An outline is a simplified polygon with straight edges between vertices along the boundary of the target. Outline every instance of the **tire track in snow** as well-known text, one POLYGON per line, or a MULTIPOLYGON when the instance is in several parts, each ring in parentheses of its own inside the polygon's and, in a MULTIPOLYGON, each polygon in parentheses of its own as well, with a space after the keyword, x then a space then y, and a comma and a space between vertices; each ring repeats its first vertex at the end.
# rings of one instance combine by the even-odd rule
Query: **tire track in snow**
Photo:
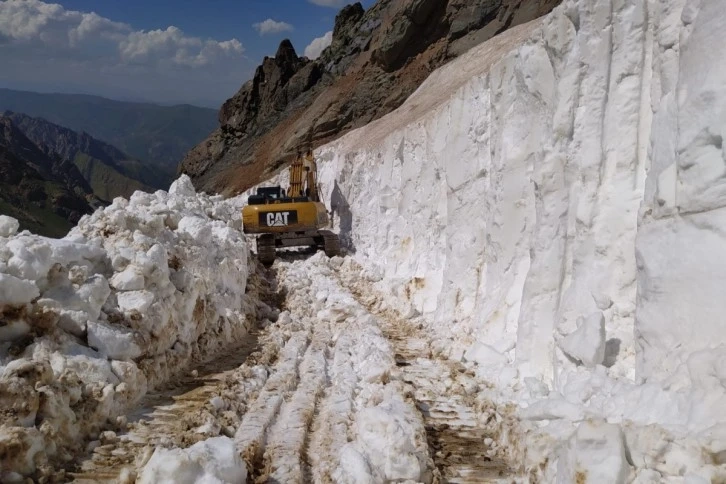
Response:
POLYGON ((516 434, 511 436, 510 431, 516 428, 512 408, 498 408, 493 403, 476 398, 479 388, 474 376, 461 363, 432 355, 429 341, 413 323, 392 309, 381 309, 380 297, 359 276, 363 271, 356 263, 349 261, 348 271, 344 265, 336 274, 342 286, 346 288, 361 305, 378 318, 378 325, 395 349, 397 365, 410 389, 424 420, 430 452, 438 471, 438 483, 463 483, 512 482, 516 474, 508 462, 508 451, 497 442, 519 439, 516 434))
POLYGON ((268 433, 278 419, 285 397, 289 397, 297 388, 299 381, 299 367, 300 358, 304 355, 309 344, 308 335, 301 331, 293 334, 281 352, 279 360, 257 398, 249 408, 234 436, 236 447, 248 466, 248 482, 255 482, 264 479, 270 472, 269 465, 265 460, 265 455, 268 433))
MULTIPOLYGON (((299 386, 274 410, 275 420, 263 431, 258 428, 255 438, 238 439, 238 449, 252 457, 248 482, 322 483, 345 482, 431 482, 430 473, 434 463, 428 455, 422 420, 404 394, 402 382, 391 381, 389 372, 395 368, 392 350, 375 325, 375 319, 344 289, 331 271, 330 259, 318 254, 309 257, 292 255, 275 262, 280 282, 287 290, 289 315, 280 316, 288 322, 281 327, 295 328, 301 326, 309 330, 311 339, 299 367, 299 386), (371 414, 383 419, 378 422, 371 421, 371 414)), ((238 431, 238 437, 252 432, 243 428, 238 431)))
POLYGON ((319 343, 308 348, 300 369, 302 383, 297 389, 290 401, 283 404, 278 423, 271 429, 270 436, 265 455, 266 469, 270 469, 270 480, 277 482, 307 482, 305 476, 309 474, 308 464, 304 463, 310 427, 312 423, 319 397, 325 385, 326 360, 323 345, 319 343))
POLYGON ((128 432, 107 439, 101 434, 100 446, 94 448, 91 455, 81 463, 79 471, 72 474, 76 483, 105 482, 134 482, 135 470, 144 464, 151 455, 154 445, 166 445, 170 443, 182 446, 193 443, 209 434, 229 434, 233 432, 204 415, 204 406, 213 398, 223 392, 223 388, 228 386, 227 380, 232 373, 254 350, 256 343, 256 334, 250 334, 251 338, 242 345, 195 369, 193 373, 175 382, 171 385, 149 393, 142 399, 141 406, 127 417, 131 423, 128 432))
MULTIPOLYGON (((135 410, 124 416, 129 423, 127 428, 117 436, 113 433, 102 433, 98 442, 90 446, 92 450, 76 464, 75 472, 69 472, 75 483, 91 483, 106 482, 131 483, 135 481, 138 470, 148 461, 156 445, 186 447, 209 436, 222 435, 234 436, 235 415, 245 412, 244 393, 235 388, 235 398, 240 404, 223 408, 209 409, 209 403, 216 396, 229 394, 238 376, 240 364, 253 370, 256 365, 266 365, 277 358, 278 347, 274 340, 266 341, 265 331, 258 326, 263 320, 258 316, 257 325, 243 341, 176 379, 146 394, 135 410), (262 348, 258 342, 258 338, 262 340, 262 348)), ((276 291, 273 276, 265 269, 258 267, 258 271, 249 283, 250 295, 262 303, 258 308, 263 315, 283 300, 276 291)), ((253 371, 254 378, 249 378, 250 385, 242 390, 249 394, 258 391, 267 374, 253 371)), ((222 405, 223 400, 215 400, 216 405, 222 405)))
MULTIPOLYGON (((236 448, 247 464, 249 483, 273 482, 298 483, 310 482, 313 466, 308 450, 314 434, 313 428, 319 415, 318 404, 327 386, 329 330, 327 324, 315 320, 314 315, 309 308, 302 304, 293 304, 289 311, 289 318, 276 329, 281 332, 291 332, 291 336, 280 354, 279 361, 240 425, 235 436, 236 448)), ((294 293, 300 288, 287 285, 286 263, 277 265, 279 282, 286 294, 289 290, 294 293)))

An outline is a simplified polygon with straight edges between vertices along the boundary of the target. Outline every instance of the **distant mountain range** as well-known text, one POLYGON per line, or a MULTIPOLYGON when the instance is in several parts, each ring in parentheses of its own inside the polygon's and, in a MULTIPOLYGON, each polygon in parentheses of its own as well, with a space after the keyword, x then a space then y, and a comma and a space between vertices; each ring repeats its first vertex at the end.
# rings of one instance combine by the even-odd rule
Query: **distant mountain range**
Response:
POLYGON ((84 132, 95 138, 111 145, 146 167, 152 166, 165 175, 165 185, 169 184, 175 176, 179 163, 190 149, 208 136, 218 125, 216 110, 188 105, 165 106, 146 103, 136 103, 116 101, 97 96, 68 94, 51 94, 5 89, 0 89, 0 111, 10 111, 44 119, 50 122, 80 133, 84 132))
POLYGON ((113 146, 98 140, 84 132, 79 133, 64 127, 51 123, 44 119, 31 117, 25 114, 6 112, 5 116, 11 120, 15 126, 47 155, 58 155, 63 159, 74 163, 96 196, 108 202, 119 196, 128 197, 136 190, 151 191, 168 188, 168 174, 159 168, 132 158, 113 146))
POLYGON ((17 218, 21 225, 21 229, 28 229, 35 233, 51 236, 62 236, 84 215, 103 203, 94 195, 91 187, 74 163, 54 153, 46 152, 28 138, 13 122, 9 117, 0 115, 0 212, 17 218))

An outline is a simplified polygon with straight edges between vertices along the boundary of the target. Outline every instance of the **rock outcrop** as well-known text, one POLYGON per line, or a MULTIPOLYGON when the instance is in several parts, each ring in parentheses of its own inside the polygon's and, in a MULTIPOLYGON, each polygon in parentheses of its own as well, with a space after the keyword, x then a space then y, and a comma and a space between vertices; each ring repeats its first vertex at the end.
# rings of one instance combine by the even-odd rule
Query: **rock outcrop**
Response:
POLYGON ((561 0, 408 0, 402 1, 380 0, 366 12, 359 2, 343 8, 336 18, 331 45, 315 60, 299 57, 288 39, 282 42, 274 58, 265 58, 252 79, 243 85, 240 91, 223 105, 219 113, 219 128, 187 154, 178 171, 190 175, 198 189, 230 195, 247 189, 290 161, 299 149, 319 146, 385 115, 400 106, 418 87, 432 71, 476 45, 511 27, 549 13, 561 0))

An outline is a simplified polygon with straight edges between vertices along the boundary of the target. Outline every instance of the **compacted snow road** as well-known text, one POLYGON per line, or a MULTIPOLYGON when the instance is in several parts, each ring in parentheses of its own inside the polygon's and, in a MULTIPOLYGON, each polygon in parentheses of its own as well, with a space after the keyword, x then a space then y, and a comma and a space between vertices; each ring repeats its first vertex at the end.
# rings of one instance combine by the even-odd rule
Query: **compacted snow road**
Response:
MULTIPOLYGON (((477 398, 480 389, 471 372, 460 363, 433 355, 427 338, 416 325, 393 310, 380 308, 380 301, 366 283, 350 272, 340 273, 342 285, 373 314, 377 316, 380 327, 395 349, 396 363, 424 419, 430 452, 434 460, 441 482, 458 483, 499 482, 512 482, 505 478, 511 474, 503 449, 498 449, 498 442, 502 437, 502 432, 514 432, 517 428, 512 408, 497 408, 486 400, 477 398)), ((507 435, 508 440, 516 436, 507 435)))
POLYGON ((517 427, 508 409, 498 409, 482 398, 476 381, 461 365, 432 355, 426 336, 414 323, 383 305, 352 259, 328 259, 320 253, 311 256, 291 254, 279 260, 271 270, 258 268, 249 285, 249 294, 260 299, 258 331, 244 345, 201 365, 187 378, 147 396, 139 410, 127 416, 129 429, 121 435, 106 433, 78 466, 75 482, 194 482, 206 477, 228 482, 511 482, 513 471, 508 464, 509 455, 496 442, 512 440, 517 427))

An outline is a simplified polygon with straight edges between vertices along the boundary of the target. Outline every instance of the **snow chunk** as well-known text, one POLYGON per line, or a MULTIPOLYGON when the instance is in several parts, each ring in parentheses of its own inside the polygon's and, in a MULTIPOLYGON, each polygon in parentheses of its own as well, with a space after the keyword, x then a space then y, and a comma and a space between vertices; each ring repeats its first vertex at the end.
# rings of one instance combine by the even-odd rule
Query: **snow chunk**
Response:
POLYGON ((87 326, 88 336, 88 341, 90 346, 97 349, 101 354, 115 360, 128 360, 136 358, 143 354, 142 350, 136 343, 135 338, 133 333, 105 323, 89 321, 87 326))
POLYGON ((602 312, 596 312, 584 318, 579 318, 578 323, 578 328, 573 332, 568 335, 559 342, 560 348, 569 356, 581 362, 588 367, 595 367, 603 362, 605 355, 605 345, 606 341, 605 326, 605 320, 602 312))
POLYGON ((19 228, 19 223, 17 219, 4 215, 0 215, 0 237, 9 237, 15 234, 19 228))
POLYGON ((560 457, 558 464, 558 482, 597 482, 619 484, 624 484, 628 475, 629 467, 626 459, 623 435, 618 425, 596 422, 584 422, 579 425, 575 434, 571 438, 568 446, 564 451, 564 455, 560 457))
POLYGON ((197 443, 187 449, 176 449, 168 450, 158 447, 144 468, 138 480, 138 484, 162 484, 227 483, 246 482, 247 476, 246 464, 238 454, 233 440, 227 437, 215 437, 197 443))
POLYGON ((122 291, 132 291, 144 289, 144 283, 145 285, 144 276, 133 265, 129 265, 121 272, 114 275, 111 280, 111 285, 116 289, 122 291))
POLYGON ((81 337, 86 332, 87 324, 89 320, 89 316, 87 312, 83 311, 68 310, 62 309, 60 312, 60 316, 58 322, 58 327, 67 332, 76 336, 81 337))
POLYGON ((379 406, 365 409, 360 412, 357 417, 355 427, 357 431, 357 442, 371 467, 382 474, 385 481, 410 480, 421 481, 425 469, 422 465, 422 459, 417 454, 417 449, 413 439, 416 433, 416 426, 408 419, 409 413, 408 409, 401 401, 393 400, 379 406))
POLYGON ((179 222, 177 231, 187 235, 193 239, 199 245, 204 246, 210 243, 212 239, 212 233, 206 220, 196 216, 184 216, 179 222))
POLYGON ((11 251, 12 255, 8 261, 8 268, 7 272, 17 277, 34 281, 46 276, 52 264, 52 251, 50 245, 46 242, 40 239, 26 236, 20 236, 10 240, 5 246, 11 251))
POLYGON ((192 197, 196 195, 196 191, 191 180, 189 176, 183 173, 178 179, 171 184, 169 191, 169 195, 173 196, 182 197, 192 197))
POLYGON ((28 303, 40 295, 39 289, 33 281, 25 280, 9 275, 0 273, 0 305, 20 305, 28 303))
POLYGON ((111 290, 105 277, 97 274, 89 278, 84 285, 80 287, 77 293, 78 297, 85 303, 85 307, 91 320, 97 320, 100 314, 101 308, 110 294, 111 290))
POLYGON ((17 451, 3 455, 3 459, 0 463, 7 464, 4 469, 11 470, 26 475, 35 471, 39 460, 42 462, 42 458, 44 447, 44 441, 40 431, 34 428, 29 429, 2 425, 0 428, 0 448, 5 449, 17 449, 17 451))
POLYGON ((136 311, 143 314, 147 311, 155 299, 154 294, 149 291, 143 290, 135 291, 122 292, 117 295, 119 308, 123 311, 126 312, 136 311))
POLYGON ((17 320, 15 321, 9 322, 0 327, 0 342, 14 341, 30 333, 31 327, 25 320, 17 320))

